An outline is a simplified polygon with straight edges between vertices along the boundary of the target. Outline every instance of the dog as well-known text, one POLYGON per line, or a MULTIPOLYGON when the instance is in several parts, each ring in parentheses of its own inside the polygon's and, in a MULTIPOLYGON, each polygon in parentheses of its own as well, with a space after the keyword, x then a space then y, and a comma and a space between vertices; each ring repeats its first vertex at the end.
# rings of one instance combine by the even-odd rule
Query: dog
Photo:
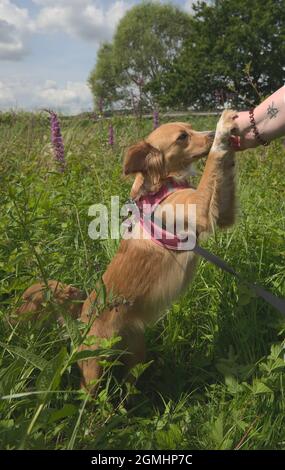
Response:
MULTIPOLYGON (((168 195, 158 206, 161 211, 166 205, 173 208, 175 216, 177 204, 183 205, 185 220, 188 206, 194 204, 196 208, 196 231, 197 241, 211 233, 216 226, 222 228, 231 226, 235 219, 235 165, 234 150, 230 142, 231 135, 235 133, 235 111, 225 109, 217 125, 216 132, 197 132, 187 123, 178 122, 163 124, 155 130, 144 140, 130 147, 126 153, 123 164, 124 175, 134 177, 131 193, 131 198, 137 201, 149 194, 156 194, 170 179, 183 187, 168 195), (208 155, 203 173, 197 188, 183 186, 189 175, 192 163, 208 155)), ((144 362, 146 355, 144 337, 145 326, 150 324, 185 291, 193 278, 199 257, 192 251, 172 251, 148 239, 142 238, 121 239, 118 250, 108 267, 102 278, 107 294, 118 301, 108 304, 98 316, 96 307, 98 289, 93 291, 86 299, 79 314, 81 321, 90 325, 88 334, 98 338, 98 342, 90 346, 82 344, 79 349, 97 349, 100 343, 99 338, 121 337, 120 349, 127 352, 122 358, 127 374, 137 363, 144 362)), ((96 357, 79 362, 82 378, 82 386, 92 391, 104 371, 96 357)), ((34 310, 40 309, 42 302, 37 289, 37 307, 33 298, 24 294, 24 304, 19 311, 21 315, 29 311, 30 305, 35 306, 34 310)), ((73 291, 68 299, 69 286, 60 285, 65 294, 65 302, 72 300, 72 295, 82 299, 82 293, 73 291)), ((52 284, 51 289, 56 302, 56 285, 52 284)), ((145 230, 137 223, 134 230, 139 231, 145 230)))

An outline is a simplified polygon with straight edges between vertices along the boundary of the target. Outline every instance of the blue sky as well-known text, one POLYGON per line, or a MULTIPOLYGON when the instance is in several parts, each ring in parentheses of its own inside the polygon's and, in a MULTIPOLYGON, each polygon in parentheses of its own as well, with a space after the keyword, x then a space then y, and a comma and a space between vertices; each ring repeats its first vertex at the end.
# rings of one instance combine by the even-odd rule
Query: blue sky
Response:
MULTIPOLYGON (((67 113, 77 113, 84 110, 92 110, 92 97, 86 82, 88 76, 96 60, 96 53, 101 42, 111 39, 118 22, 128 9, 141 0, 0 0, 0 110, 11 109, 36 109, 48 107, 67 113)), ((173 0, 172 3, 179 6, 190 13, 193 0, 173 0)))

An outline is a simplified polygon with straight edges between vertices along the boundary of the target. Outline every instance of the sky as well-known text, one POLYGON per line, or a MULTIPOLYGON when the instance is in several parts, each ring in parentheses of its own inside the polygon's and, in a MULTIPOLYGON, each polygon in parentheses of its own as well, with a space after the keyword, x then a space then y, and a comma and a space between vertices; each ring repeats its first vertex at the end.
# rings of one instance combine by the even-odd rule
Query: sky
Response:
MULTIPOLYGON (((0 0, 0 111, 11 109, 35 110, 44 108, 48 108, 68 114, 76 114, 83 111, 90 111, 93 106, 91 93, 87 84, 87 79, 96 62, 96 54, 101 42, 111 40, 118 22, 131 7, 142 2, 139 0, 0 0)), ((178 6, 185 11, 191 12, 193 0, 172 0, 173 4, 178 6)), ((169 3, 169 0, 160 0, 160 3, 169 3)))

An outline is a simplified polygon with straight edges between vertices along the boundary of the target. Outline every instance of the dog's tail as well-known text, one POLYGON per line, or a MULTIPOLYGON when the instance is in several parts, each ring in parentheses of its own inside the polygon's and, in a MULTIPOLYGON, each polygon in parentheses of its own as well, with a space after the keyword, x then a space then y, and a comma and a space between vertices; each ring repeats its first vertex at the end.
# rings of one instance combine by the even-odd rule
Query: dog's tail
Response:
POLYGON ((22 305, 17 310, 17 317, 22 320, 31 318, 35 319, 43 318, 46 316, 52 315, 55 313, 58 319, 63 311, 69 313, 73 318, 77 318, 80 316, 83 302, 86 298, 86 294, 77 288, 51 279, 47 284, 43 283, 37 283, 28 288, 22 295, 22 305))

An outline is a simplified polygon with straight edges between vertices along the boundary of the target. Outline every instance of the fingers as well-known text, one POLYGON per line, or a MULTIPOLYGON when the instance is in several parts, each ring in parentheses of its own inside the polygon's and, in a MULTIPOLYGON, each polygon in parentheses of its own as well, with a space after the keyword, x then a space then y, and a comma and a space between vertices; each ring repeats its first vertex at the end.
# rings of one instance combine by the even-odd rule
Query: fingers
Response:
POLYGON ((240 136, 235 135, 231 135, 230 137, 230 141, 232 148, 236 151, 242 150, 241 147, 240 136))
POLYGON ((251 131, 242 136, 238 135, 231 135, 230 140, 232 146, 235 151, 242 151, 247 149, 254 148, 258 147, 260 145, 258 141, 256 139, 254 133, 251 131))

